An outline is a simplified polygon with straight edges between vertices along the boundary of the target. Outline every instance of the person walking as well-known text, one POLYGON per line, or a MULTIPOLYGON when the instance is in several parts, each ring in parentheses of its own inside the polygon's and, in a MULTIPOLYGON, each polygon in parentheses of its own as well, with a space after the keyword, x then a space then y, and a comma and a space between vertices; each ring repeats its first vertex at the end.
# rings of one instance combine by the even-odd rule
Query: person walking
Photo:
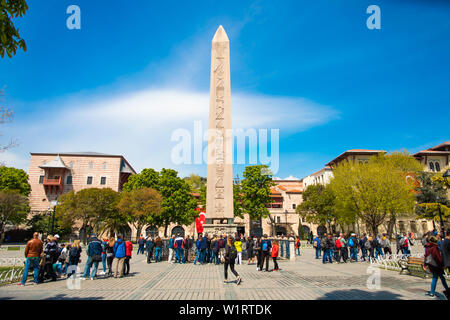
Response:
POLYGON ((317 234, 315 238, 313 238, 313 246, 315 250, 315 259, 319 259, 320 255, 321 245, 321 240, 319 236, 317 234))
POLYGON ((147 254, 147 262, 148 264, 151 263, 151 259, 153 256, 154 242, 151 236, 149 236, 146 241, 145 244, 145 246, 147 254))
POLYGON ((80 262, 80 260, 82 249, 80 245, 80 240, 75 240, 71 246, 69 253, 69 262, 68 273, 67 278, 70 278, 74 273, 75 275, 77 271, 77 267, 80 262))
POLYGON ((103 250, 102 247, 102 242, 97 238, 95 234, 92 234, 87 247, 86 252, 88 256, 85 266, 84 273, 80 280, 84 280, 90 276, 90 279, 93 280, 96 276, 99 263, 102 259, 101 254, 103 250), (90 275, 89 275, 92 265, 93 269, 90 275))
POLYGON ((235 263, 237 265, 241 265, 242 263, 242 240, 241 242, 240 238, 237 238, 234 243, 235 246, 237 251, 237 257, 235 263))
POLYGON ((169 253, 168 258, 168 263, 172 263, 172 260, 174 251, 174 247, 175 235, 172 235, 170 239, 169 238, 168 249, 169 253))
POLYGON ((274 264, 274 268, 273 271, 278 271, 279 269, 279 267, 277 261, 279 250, 279 244, 277 240, 274 240, 272 250, 272 259, 274 264))
POLYGON ((163 243, 161 238, 158 235, 155 240, 155 263, 160 262, 161 262, 161 252, 163 243))
POLYGON ((138 240, 138 246, 137 255, 139 255, 139 253, 144 254, 144 248, 146 243, 146 239, 144 238, 142 234, 141 235, 138 240))
POLYGON ((30 268, 33 269, 34 280, 34 284, 38 284, 39 268, 39 258, 44 250, 43 246, 43 242, 39 238, 39 233, 35 232, 33 235, 33 239, 29 240, 26 245, 24 254, 26 259, 24 272, 23 274, 22 281, 18 284, 24 287, 27 280, 30 268))
POLYGON ((427 245, 427 250, 424 257, 424 265, 429 269, 432 274, 432 279, 430 291, 426 295, 433 298, 436 298, 435 292, 438 278, 440 279, 442 284, 445 289, 444 294, 448 300, 449 294, 449 288, 446 281, 444 274, 444 264, 441 253, 439 249, 437 244, 438 240, 435 236, 431 236, 427 245))
POLYGON ((124 241, 123 240, 121 235, 117 236, 117 241, 115 241, 114 248, 114 267, 113 265, 114 273, 114 278, 118 278, 116 277, 122 278, 123 276, 124 263, 126 256, 126 246, 124 241))
POLYGON ((265 271, 268 272, 269 270, 269 258, 272 246, 271 242, 268 238, 267 234, 264 234, 263 239, 261 242, 261 251, 262 255, 261 258, 260 271, 263 271, 264 261, 266 262, 266 266, 265 271))
POLYGON ((237 256, 237 251, 235 245, 234 247, 233 239, 230 235, 228 238, 227 236, 227 243, 225 248, 224 265, 224 283, 228 283, 228 268, 229 266, 231 271, 237 279, 237 285, 239 285, 241 281, 241 277, 239 275, 235 270, 234 266, 235 264, 235 260, 237 256))
POLYGON ((131 242, 132 241, 127 240, 126 242, 125 240, 126 256, 124 262, 124 270, 123 274, 126 276, 129 275, 130 271, 130 259, 132 258, 132 254, 133 246, 131 242))
POLYGON ((115 241, 114 237, 110 237, 108 241, 105 245, 105 249, 104 249, 106 256, 107 263, 108 269, 108 274, 107 274, 109 277, 112 276, 113 272, 112 266, 114 259, 114 249, 115 241))

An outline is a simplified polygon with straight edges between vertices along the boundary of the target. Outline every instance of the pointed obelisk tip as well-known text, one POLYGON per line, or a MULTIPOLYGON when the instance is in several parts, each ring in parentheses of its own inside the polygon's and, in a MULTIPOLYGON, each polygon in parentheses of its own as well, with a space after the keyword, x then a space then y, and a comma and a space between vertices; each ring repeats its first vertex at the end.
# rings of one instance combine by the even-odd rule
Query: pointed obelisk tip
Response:
POLYGON ((214 36, 212 41, 215 42, 228 42, 229 40, 227 35, 222 25, 220 25, 217 30, 214 36))

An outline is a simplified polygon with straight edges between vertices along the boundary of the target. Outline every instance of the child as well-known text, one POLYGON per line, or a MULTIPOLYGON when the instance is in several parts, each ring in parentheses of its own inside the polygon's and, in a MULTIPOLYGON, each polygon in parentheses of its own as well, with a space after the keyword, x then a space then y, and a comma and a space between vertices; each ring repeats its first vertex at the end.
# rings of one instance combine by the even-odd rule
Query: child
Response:
POLYGON ((273 271, 278 271, 279 269, 277 261, 277 259, 279 251, 279 245, 277 240, 274 240, 272 248, 272 257, 274 265, 274 267, 273 271))

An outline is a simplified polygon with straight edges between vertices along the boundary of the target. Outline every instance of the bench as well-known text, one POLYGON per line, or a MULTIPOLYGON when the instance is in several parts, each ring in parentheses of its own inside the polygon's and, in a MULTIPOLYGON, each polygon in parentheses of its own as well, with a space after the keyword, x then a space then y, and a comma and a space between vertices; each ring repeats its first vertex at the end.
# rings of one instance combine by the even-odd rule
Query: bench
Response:
POLYGON ((423 266, 424 264, 424 258, 408 257, 408 259, 406 260, 399 260, 399 264, 401 268, 400 275, 401 273, 402 275, 405 270, 409 275, 419 276, 423 278, 425 278, 428 276, 429 272, 425 271, 423 266))

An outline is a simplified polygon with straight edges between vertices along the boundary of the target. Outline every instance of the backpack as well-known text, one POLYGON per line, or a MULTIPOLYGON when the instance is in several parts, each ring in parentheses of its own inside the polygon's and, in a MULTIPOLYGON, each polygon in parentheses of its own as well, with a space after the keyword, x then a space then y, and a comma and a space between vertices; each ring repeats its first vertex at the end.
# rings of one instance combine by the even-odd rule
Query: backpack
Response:
POLYGON ((318 240, 315 240, 313 245, 315 249, 316 248, 318 247, 318 240))
POLYGON ((262 250, 264 251, 268 251, 268 245, 267 241, 264 241, 262 245, 262 250))
POLYGON ((74 258, 78 256, 78 253, 79 251, 77 247, 72 247, 69 252, 69 257, 74 258))
POLYGON ((353 238, 350 238, 348 243, 350 247, 354 247, 354 243, 353 238))
POLYGON ((234 260, 235 259, 237 258, 237 250, 235 246, 234 245, 234 244, 230 246, 230 259, 234 260))
POLYGON ((370 241, 366 240, 365 244, 365 248, 368 249, 370 249, 370 241))
POLYGON ((340 239, 337 238, 335 242, 336 248, 339 249, 342 247, 341 244, 340 239))
POLYGON ((424 260, 425 264, 426 264, 430 265, 434 267, 438 267, 438 265, 434 259, 431 252, 430 253, 429 255, 425 257, 425 262, 424 260))

